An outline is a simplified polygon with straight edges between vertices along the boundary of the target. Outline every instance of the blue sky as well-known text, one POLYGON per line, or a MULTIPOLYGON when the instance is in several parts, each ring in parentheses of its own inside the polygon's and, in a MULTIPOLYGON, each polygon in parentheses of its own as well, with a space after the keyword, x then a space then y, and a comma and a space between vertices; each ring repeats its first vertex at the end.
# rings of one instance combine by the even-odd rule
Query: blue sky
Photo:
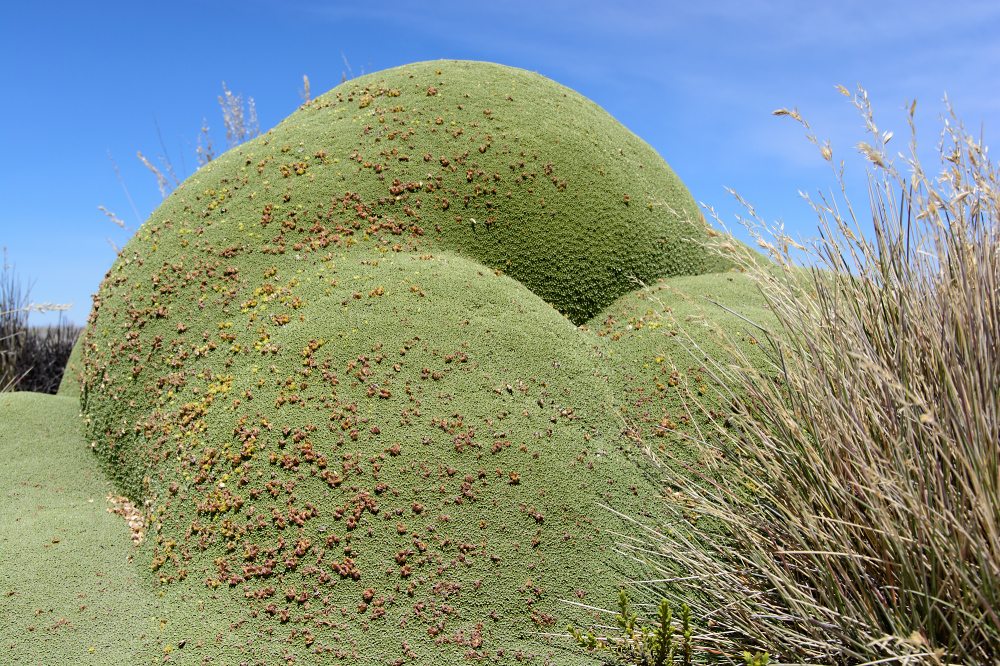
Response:
MULTIPOLYGON (((864 138, 864 122, 833 86, 866 86, 881 129, 895 131, 893 149, 907 153, 904 102, 917 98, 919 155, 933 171, 946 92, 965 124, 990 143, 1000 124, 1000 9, 996 0, 822 1, 734 0, 693 2, 404 1, 388 3, 282 0, 134 2, 4 2, 0 18, 0 241, 35 302, 74 303, 68 318, 82 324, 90 313, 91 297, 115 256, 106 238, 123 247, 130 234, 111 223, 97 207, 104 206, 135 229, 140 225, 107 156, 110 150, 142 220, 162 201, 154 178, 135 156, 138 150, 155 161, 161 149, 153 114, 177 174, 192 173, 198 161, 186 142, 195 143, 204 117, 217 148, 226 146, 218 99, 223 87, 254 100, 262 132, 298 108, 303 75, 309 75, 313 97, 339 84, 347 61, 354 74, 438 58, 490 61, 536 71, 589 97, 650 144, 666 159, 700 202, 712 206, 739 238, 749 238, 734 217, 742 211, 724 187, 740 193, 766 222, 782 221, 793 236, 815 237, 818 219, 798 193, 827 190, 835 184, 830 168, 794 120, 771 116, 773 109, 798 107, 821 140, 830 140, 835 160, 844 159, 856 205, 865 210, 864 168, 853 147, 864 138)), ((32 326, 56 321, 52 313, 31 315, 32 326)))

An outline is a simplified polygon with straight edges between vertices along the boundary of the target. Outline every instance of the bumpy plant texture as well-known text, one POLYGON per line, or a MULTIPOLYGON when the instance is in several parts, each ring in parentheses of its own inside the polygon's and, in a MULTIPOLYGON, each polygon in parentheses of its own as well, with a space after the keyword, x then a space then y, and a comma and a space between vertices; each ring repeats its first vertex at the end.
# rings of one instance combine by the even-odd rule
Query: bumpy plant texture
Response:
POLYGON ((656 201, 693 214, 694 201, 659 156, 591 102, 537 75, 487 63, 437 62, 397 68, 352 81, 311 102, 265 135, 218 158, 178 188, 131 240, 101 285, 81 347, 81 399, 91 445, 119 485, 149 516, 144 546, 158 584, 239 598, 237 621, 265 655, 288 649, 395 664, 436 656, 451 660, 477 656, 512 664, 528 658, 579 659, 570 653, 557 654, 537 636, 591 618, 558 598, 609 607, 624 571, 610 572, 605 557, 615 525, 595 499, 635 512, 653 491, 619 449, 621 423, 613 412, 606 366, 574 325, 634 288, 627 275, 650 278, 717 268, 701 249, 683 241, 693 230, 656 201))
MULTIPOLYGON (((409 233, 509 274, 578 324, 633 288, 629 275, 648 282, 658 277, 715 272, 723 262, 690 242, 691 228, 683 222, 700 216, 695 201, 661 156, 590 100, 535 73, 487 63, 441 61, 396 68, 353 80, 306 104, 264 137, 222 157, 200 181, 200 191, 180 195, 194 233, 202 220, 234 219, 251 225, 265 251, 318 251, 324 240, 353 242, 366 232, 388 246, 400 244, 409 233), (296 217, 302 234, 288 233, 289 215, 296 217), (311 230, 316 217, 327 220, 325 232, 311 230)), ((181 207, 176 197, 152 219, 178 218, 168 209, 181 207)))

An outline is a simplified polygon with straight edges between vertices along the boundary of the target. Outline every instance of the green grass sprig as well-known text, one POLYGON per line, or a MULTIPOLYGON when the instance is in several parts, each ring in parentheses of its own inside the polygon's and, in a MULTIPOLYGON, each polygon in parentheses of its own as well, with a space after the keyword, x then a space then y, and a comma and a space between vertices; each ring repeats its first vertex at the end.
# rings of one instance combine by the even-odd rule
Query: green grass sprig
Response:
POLYGON ((658 617, 653 629, 646 623, 641 623, 631 609, 626 591, 620 590, 618 602, 619 610, 616 620, 621 636, 597 636, 592 632, 584 633, 570 625, 567 630, 579 646, 591 652, 605 650, 632 663, 647 666, 671 666, 676 663, 690 666, 692 657, 692 631, 689 608, 685 603, 680 606, 680 628, 674 626, 673 611, 666 599, 661 600, 658 609, 658 617), (675 633, 680 637, 679 645, 674 641, 675 633))

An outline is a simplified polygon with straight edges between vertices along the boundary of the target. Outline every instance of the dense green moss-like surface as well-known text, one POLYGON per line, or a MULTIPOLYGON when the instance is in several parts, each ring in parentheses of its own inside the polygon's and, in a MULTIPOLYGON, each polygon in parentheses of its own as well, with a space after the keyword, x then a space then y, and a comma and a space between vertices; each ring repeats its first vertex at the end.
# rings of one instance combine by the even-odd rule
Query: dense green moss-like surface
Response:
POLYGON ((0 454, 5 462, 0 471, 0 582, 0 613, 3 629, 0 662, 7 664, 68 663, 128 663, 143 652, 142 633, 156 634, 157 628, 149 620, 157 611, 149 581, 128 556, 132 545, 120 519, 106 512, 105 496, 114 489, 106 480, 92 454, 83 447, 78 400, 27 392, 0 394, 0 454))
POLYGON ((747 277, 736 271, 723 273, 662 279, 621 297, 585 325, 599 339, 598 348, 616 405, 636 423, 635 433, 644 436, 668 436, 671 430, 660 425, 676 421, 685 410, 683 394, 709 401, 717 392, 717 384, 711 377, 715 372, 709 359, 726 359, 726 348, 737 344, 750 364, 758 368, 768 368, 768 363, 758 326, 773 330, 777 323, 756 285, 747 277))
MULTIPOLYGON (((153 221, 187 222, 193 243, 209 222, 236 221, 272 252, 323 253, 323 237, 351 243, 367 235, 391 247, 415 232, 419 246, 446 248, 508 273, 578 324, 633 287, 629 275, 648 281, 662 276, 713 272, 725 266, 688 239, 696 234, 685 221, 699 218, 696 202, 660 155, 595 104, 567 88, 534 73, 494 64, 462 61, 436 61, 403 66, 354 79, 311 101, 266 134, 220 157, 196 177, 197 185, 176 193, 153 215, 153 221)), ((229 244, 238 246, 252 238, 231 228, 229 244)))
POLYGON ((80 395, 80 381, 82 366, 84 343, 85 336, 82 333, 77 339, 66 365, 64 373, 57 392, 59 396, 79 399, 80 395))
POLYGON ((352 81, 307 104, 270 132, 216 159, 180 186, 130 241, 100 286, 86 331, 69 364, 80 367, 60 388, 64 396, 79 391, 87 441, 118 488, 147 509, 147 540, 137 553, 152 586, 180 603, 209 594, 222 605, 218 619, 258 660, 289 653, 374 663, 485 658, 498 662, 581 663, 579 654, 543 636, 595 618, 565 600, 611 608, 619 583, 636 573, 610 553, 621 524, 597 502, 641 517, 656 490, 627 454, 636 438, 617 411, 632 389, 613 359, 618 338, 572 325, 628 301, 632 275, 644 280, 720 269, 725 264, 691 241, 694 202, 661 157, 594 104, 539 75, 490 64, 440 61, 395 68, 352 81))
POLYGON ((752 366, 766 371, 770 366, 758 326, 774 329, 777 323, 753 281, 737 271, 723 273, 662 279, 619 298, 585 325, 596 338, 595 353, 600 359, 602 371, 608 378, 612 401, 621 416, 628 437, 652 447, 662 459, 674 458, 691 463, 701 453, 689 438, 700 430, 703 436, 712 419, 723 424, 728 414, 727 404, 736 396, 716 381, 721 378, 712 362, 730 358, 727 350, 736 344, 752 366))
MULTIPOLYGON (((0 456, 6 462, 0 470, 0 608, 0 664, 80 664, 121 665, 163 663, 166 656, 174 663, 239 663, 247 658, 233 658, 246 651, 247 634, 240 631, 246 612, 236 597, 202 586, 158 586, 150 573, 148 553, 133 546, 127 522, 110 511, 116 507, 105 499, 116 491, 83 439, 78 399, 28 392, 0 394, 0 456)), ((260 651, 268 663, 277 663, 282 650, 260 651)))
POLYGON ((88 333, 82 384, 89 439, 119 485, 136 498, 150 498, 156 536, 146 554, 161 585, 223 590, 241 600, 248 634, 267 640, 290 637, 300 649, 379 656, 372 664, 406 657, 403 641, 419 655, 458 661, 468 650, 513 662, 520 647, 538 656, 552 651, 531 637, 590 617, 558 599, 583 599, 610 606, 621 572, 612 572, 610 528, 621 528, 594 501, 629 507, 651 494, 633 464, 622 457, 605 377, 598 371, 588 338, 519 283, 457 255, 384 252, 359 244, 326 261, 248 253, 233 271, 212 256, 175 255, 173 263, 144 259, 173 240, 154 231, 133 241, 103 284, 88 333))

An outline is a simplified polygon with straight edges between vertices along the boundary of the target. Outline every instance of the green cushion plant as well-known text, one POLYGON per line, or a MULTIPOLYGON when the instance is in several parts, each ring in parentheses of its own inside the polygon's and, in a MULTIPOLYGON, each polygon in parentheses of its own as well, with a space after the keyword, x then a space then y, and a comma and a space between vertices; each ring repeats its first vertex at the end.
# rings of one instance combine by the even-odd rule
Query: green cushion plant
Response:
POLYGON ((493 64, 443 61, 396 68, 353 80, 308 103, 268 133, 212 161, 175 190, 129 242, 99 288, 84 337, 75 356, 88 441, 115 482, 147 515, 144 557, 162 589, 232 597, 231 619, 275 654, 279 636, 301 649, 363 655, 387 663, 433 653, 452 660, 470 651, 510 659, 542 653, 546 633, 591 618, 585 610, 557 602, 571 597, 607 607, 628 567, 611 572, 606 557, 620 522, 594 502, 640 507, 653 489, 623 451, 611 380, 593 337, 574 328, 636 287, 630 276, 646 280, 722 269, 726 264, 695 241, 694 201, 660 156, 597 106, 545 77, 493 64))

